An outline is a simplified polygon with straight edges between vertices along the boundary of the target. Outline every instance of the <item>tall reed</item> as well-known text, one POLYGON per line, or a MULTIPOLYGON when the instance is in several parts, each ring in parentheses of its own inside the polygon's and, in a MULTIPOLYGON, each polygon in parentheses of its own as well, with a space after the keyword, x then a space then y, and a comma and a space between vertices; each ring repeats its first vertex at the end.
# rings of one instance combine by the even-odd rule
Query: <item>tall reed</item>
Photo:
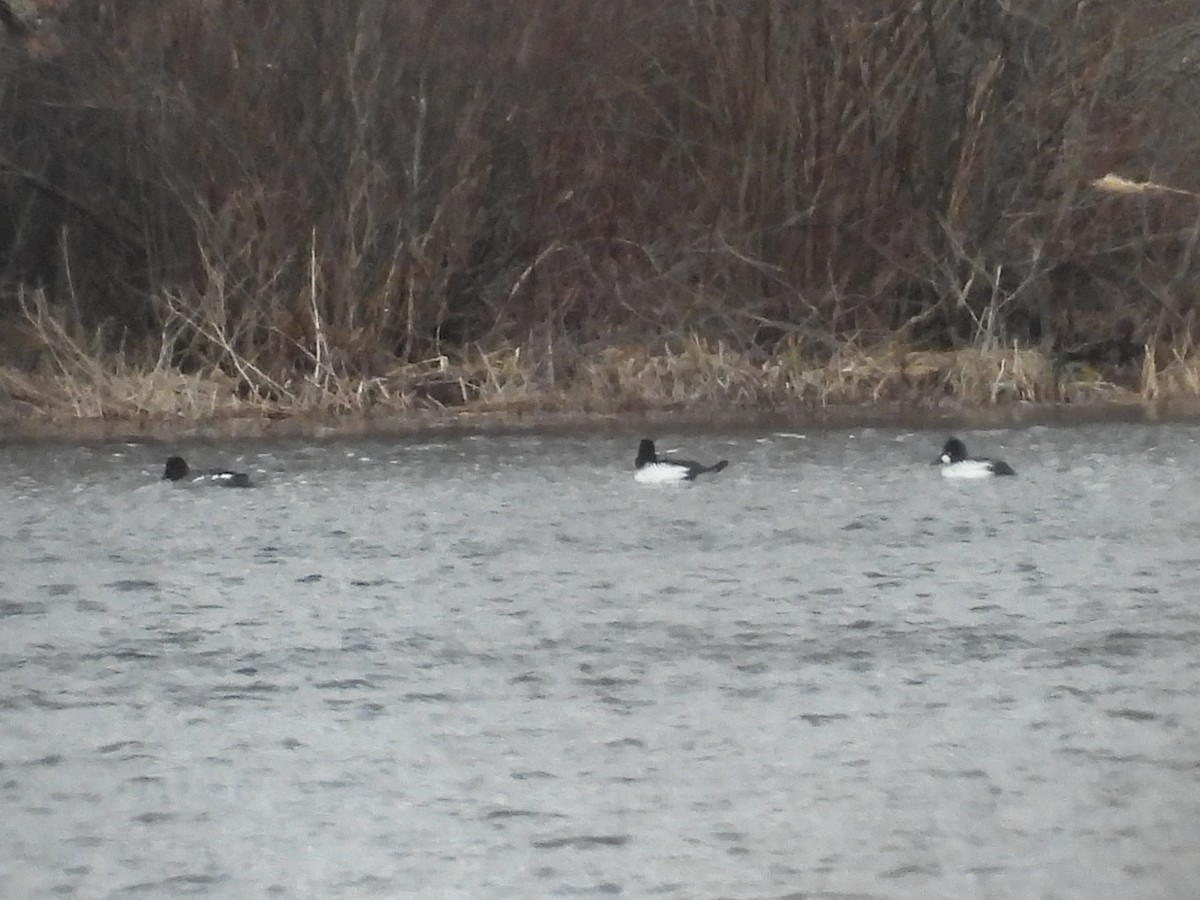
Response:
POLYGON ((531 370, 552 386, 571 374, 560 360, 612 347, 703 339, 760 366, 800 341, 815 366, 846 347, 994 353, 1031 346, 1061 365, 1083 362, 1137 383, 1148 347, 1162 360, 1186 354, 1196 341, 1200 201, 1193 160, 1200 124, 1192 98, 1200 78, 1200 12, 1184 0, 1135 7, 1119 1, 986 4, 965 0, 648 4, 627 0, 343 0, 212 4, 186 0, 141 0, 101 5, 45 0, 38 23, 0 44, 0 200, 11 213, 0 225, 0 329, 19 330, 22 297, 36 290, 65 335, 95 341, 130 365, 222 373, 244 397, 289 404, 351 380, 378 384, 398 367, 523 347, 531 370))

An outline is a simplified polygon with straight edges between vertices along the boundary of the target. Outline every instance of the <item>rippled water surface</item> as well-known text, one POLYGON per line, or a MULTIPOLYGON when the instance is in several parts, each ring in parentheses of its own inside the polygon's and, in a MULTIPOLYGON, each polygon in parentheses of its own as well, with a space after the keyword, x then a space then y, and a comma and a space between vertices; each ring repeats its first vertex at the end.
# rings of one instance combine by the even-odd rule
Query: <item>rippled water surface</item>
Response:
POLYGON ((1114 425, 964 433, 972 449, 1006 457, 1020 477, 974 483, 945 482, 929 464, 945 435, 897 430, 661 435, 659 445, 732 460, 728 471, 690 487, 638 487, 630 477, 636 434, 179 448, 197 465, 239 465, 263 483, 257 490, 200 489, 157 481, 168 447, 0 447, 0 898, 357 897, 992 898, 1194 898, 1200 872, 1200 427, 1114 425))

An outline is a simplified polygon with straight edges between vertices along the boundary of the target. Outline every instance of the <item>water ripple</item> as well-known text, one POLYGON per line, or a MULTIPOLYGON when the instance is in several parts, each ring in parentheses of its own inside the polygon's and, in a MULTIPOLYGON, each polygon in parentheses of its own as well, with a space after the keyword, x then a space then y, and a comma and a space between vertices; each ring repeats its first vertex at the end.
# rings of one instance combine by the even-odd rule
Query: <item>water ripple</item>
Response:
POLYGON ((859 898, 1188 897, 1200 875, 1193 851, 1200 836, 1200 610, 1194 595, 1200 427, 1178 425, 981 433, 971 442, 1024 462, 1010 484, 947 485, 926 463, 944 436, 888 429, 807 433, 803 442, 765 434, 695 435, 694 444, 735 461, 720 477, 679 490, 640 490, 629 477, 629 435, 531 435, 185 449, 191 455, 270 474, 258 492, 169 491, 156 481, 163 447, 0 449, 0 503, 13 514, 0 528, 0 802, 0 897, 201 897, 598 896, 859 898))

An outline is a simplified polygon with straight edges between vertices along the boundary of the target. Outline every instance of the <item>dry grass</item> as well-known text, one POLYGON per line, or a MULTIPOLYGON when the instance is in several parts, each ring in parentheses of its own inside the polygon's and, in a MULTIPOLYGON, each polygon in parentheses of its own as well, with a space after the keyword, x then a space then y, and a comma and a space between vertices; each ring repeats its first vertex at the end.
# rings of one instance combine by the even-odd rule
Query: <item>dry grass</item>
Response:
POLYGON ((1059 366, 1041 351, 1019 348, 930 352, 889 345, 874 347, 845 346, 830 354, 809 353, 801 343, 786 342, 776 353, 758 360, 718 342, 694 335, 654 350, 626 344, 574 351, 570 374, 549 375, 544 361, 527 347, 476 348, 457 357, 443 356, 415 364, 397 364, 386 376, 367 379, 331 378, 321 385, 304 379, 274 398, 243 396, 237 380, 221 372, 185 373, 163 364, 135 370, 118 358, 87 358, 81 349, 71 359, 60 355, 55 370, 35 372, 0 367, 0 407, 16 417, 85 421, 148 422, 167 420, 199 422, 246 418, 269 420, 306 417, 339 418, 424 416, 448 420, 465 413, 489 413, 512 417, 542 413, 597 415, 698 410, 758 412, 880 405, 951 409, 1131 399, 1154 400, 1200 398, 1200 356, 1177 354, 1160 370, 1148 364, 1138 387, 1124 390, 1087 365, 1059 366))
MULTIPOLYGON (((285 4, 203 4, 190 0, 137 0, 101 5, 25 2, 43 47, 58 46, 52 66, 25 45, 0 56, 0 205, 12 213, 0 230, 0 360, 14 293, 41 285, 57 315, 103 334, 81 346, 107 370, 226 372, 238 403, 339 412, 414 404, 530 404, 569 394, 577 404, 840 403, 901 397, 979 396, 987 403, 1056 397, 1064 377, 1023 348, 1046 345, 1065 358, 1099 360, 1116 340, 1168 348, 1200 337, 1200 210, 1195 169, 1198 28, 1193 0, 1166 0, 1137 9, 1120 0, 1019 2, 648 4, 627 0, 498 4, 477 0, 298 0, 285 4), (800 337, 767 360, 756 332, 762 325, 800 337), (914 356, 912 350, 956 350, 956 362, 914 356)), ((59 346, 52 371, 79 384, 108 378, 59 346)), ((125 408, 125 387, 67 399, 65 409, 125 408)), ((1086 372, 1079 393, 1110 390, 1086 372)))
POLYGON ((166 370, 136 371, 116 371, 99 378, 85 381, 66 373, 32 374, 9 368, 0 368, 0 393, 12 405, 19 404, 32 413, 51 418, 134 420, 148 416, 172 415, 200 420, 236 415, 245 411, 245 406, 230 389, 226 381, 166 370))
POLYGON ((996 346, 990 337, 980 345, 953 351, 917 350, 894 339, 871 345, 847 342, 830 352, 824 343, 809 343, 793 334, 769 351, 742 349, 695 332, 653 345, 606 343, 583 347, 565 343, 476 345, 409 363, 394 357, 381 375, 364 377, 324 364, 285 376, 265 373, 214 322, 176 319, 176 329, 191 328, 220 342, 224 364, 186 371, 171 360, 179 332, 165 329, 155 352, 142 354, 143 365, 133 363, 134 354, 106 350, 102 337, 67 325, 39 291, 18 294, 23 336, 38 351, 25 366, 0 367, 0 408, 9 419, 29 416, 55 420, 128 421, 327 418, 421 414, 450 417, 466 412, 517 416, 530 413, 601 414, 691 410, 757 411, 902 404, 915 408, 975 407, 1109 400, 1122 396, 1148 400, 1200 398, 1200 357, 1189 347, 1176 349, 1161 367, 1154 346, 1146 345, 1139 384, 1123 389, 1091 365, 1079 362, 1061 364, 1040 349, 996 346))
POLYGON ((1149 400, 1168 400, 1190 399, 1200 397, 1200 354, 1193 348, 1178 348, 1171 351, 1168 358, 1161 368, 1155 348, 1147 347, 1143 361, 1139 394, 1149 400))

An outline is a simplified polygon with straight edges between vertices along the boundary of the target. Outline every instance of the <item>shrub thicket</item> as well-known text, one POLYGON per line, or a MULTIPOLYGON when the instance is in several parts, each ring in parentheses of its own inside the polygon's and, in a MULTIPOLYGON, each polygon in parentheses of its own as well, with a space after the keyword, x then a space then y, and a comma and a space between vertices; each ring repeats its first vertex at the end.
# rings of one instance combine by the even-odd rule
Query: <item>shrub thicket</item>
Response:
POLYGON ((1143 347, 1188 353, 1198 333, 1200 206, 1193 148, 1200 142, 1200 19, 1194 0, 994 3, 989 0, 774 0, 647 3, 636 0, 242 0, 131 0, 108 3, 7 3, 0 42, 0 343, 9 363, 37 363, 47 317, 98 352, 232 377, 247 395, 268 396, 299 380, 379 376, 395 365, 478 349, 523 346, 562 361, 579 349, 705 339, 760 357, 801 344, 815 354, 890 342, 925 350, 1027 345, 1109 366, 1138 365, 1143 347))

